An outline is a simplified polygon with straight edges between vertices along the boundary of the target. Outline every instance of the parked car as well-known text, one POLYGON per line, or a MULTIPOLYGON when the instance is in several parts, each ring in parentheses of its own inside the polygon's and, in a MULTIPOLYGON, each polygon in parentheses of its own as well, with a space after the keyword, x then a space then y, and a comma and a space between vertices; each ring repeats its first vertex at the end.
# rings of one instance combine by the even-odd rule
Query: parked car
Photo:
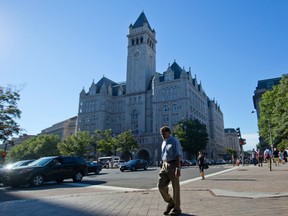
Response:
POLYGON ((192 166, 196 166, 197 164, 197 160, 193 159, 194 160, 189 160, 192 166))
POLYGON ((2 177, 7 170, 12 169, 16 167, 18 167, 25 166, 34 161, 36 160, 34 159, 30 159, 32 160, 24 160, 18 161, 11 163, 7 164, 1 168, 0 169, 0 183, 2 183, 2 177))
POLYGON ((181 160, 181 166, 192 166, 192 163, 188 160, 181 160))
POLYGON ((147 170, 149 164, 146 160, 140 159, 132 159, 134 160, 130 160, 124 164, 120 166, 120 169, 122 172, 126 170, 135 171, 139 169, 142 169, 147 170))
POLYGON ((91 162, 87 162, 88 173, 92 173, 99 174, 102 169, 102 165, 101 163, 91 162))
POLYGON ((127 162, 123 160, 118 160, 120 161, 116 163, 113 165, 117 168, 119 168, 127 162))
POLYGON ((72 178, 74 182, 80 182, 84 176, 88 173, 86 161, 82 157, 64 156, 50 156, 48 157, 43 157, 33 162, 26 166, 18 167, 13 168, 6 171, 3 176, 2 180, 4 185, 16 186, 21 185, 27 185, 38 186, 48 181, 55 181, 61 183, 66 179, 72 178))
POLYGON ((215 163, 215 164, 222 165, 227 163, 225 160, 221 159, 220 160, 216 160, 215 163))
POLYGON ((206 161, 208 164, 209 165, 215 165, 215 161, 211 159, 206 159, 206 161))

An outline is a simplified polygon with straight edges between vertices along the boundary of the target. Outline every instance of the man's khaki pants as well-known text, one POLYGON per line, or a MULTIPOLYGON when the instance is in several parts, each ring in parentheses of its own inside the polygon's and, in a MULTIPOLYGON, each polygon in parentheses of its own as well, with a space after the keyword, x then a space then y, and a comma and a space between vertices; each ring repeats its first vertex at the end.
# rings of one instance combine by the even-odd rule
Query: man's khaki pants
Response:
POLYGON ((180 200, 180 189, 179 178, 175 176, 176 166, 175 167, 176 162, 170 164, 164 161, 161 169, 159 173, 158 186, 158 188, 165 202, 169 203, 171 205, 175 204, 175 207, 173 208, 181 210, 180 205, 181 205, 180 200), (173 199, 169 192, 169 188, 168 186, 170 182, 171 180, 173 191, 173 199))

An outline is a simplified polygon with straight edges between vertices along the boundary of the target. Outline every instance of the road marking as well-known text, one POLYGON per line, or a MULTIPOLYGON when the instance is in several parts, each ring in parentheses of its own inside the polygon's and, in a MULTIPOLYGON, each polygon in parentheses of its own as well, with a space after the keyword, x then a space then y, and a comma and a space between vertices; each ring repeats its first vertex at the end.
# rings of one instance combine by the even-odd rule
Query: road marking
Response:
POLYGON ((144 191, 145 189, 128 188, 123 187, 109 186, 99 185, 95 185, 79 183, 65 183, 65 185, 80 187, 84 187, 100 189, 104 190, 123 191, 144 191))

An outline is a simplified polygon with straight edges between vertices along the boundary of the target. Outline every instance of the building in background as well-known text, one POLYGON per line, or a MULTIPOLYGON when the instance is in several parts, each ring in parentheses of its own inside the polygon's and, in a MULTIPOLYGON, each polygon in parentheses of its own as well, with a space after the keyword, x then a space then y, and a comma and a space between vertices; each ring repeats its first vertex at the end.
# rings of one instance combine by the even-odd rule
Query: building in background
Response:
POLYGON ((77 116, 75 116, 73 117, 68 119, 61 122, 55 124, 48 128, 42 130, 40 134, 38 135, 49 134, 58 135, 61 140, 65 139, 67 137, 76 133, 77 116))
POLYGON ((224 127, 223 114, 218 104, 213 100, 209 99, 202 87, 202 84, 197 81, 196 75, 192 76, 190 68, 186 70, 178 65, 175 61, 167 66, 167 70, 162 73, 156 72, 156 32, 151 27, 143 11, 134 24, 129 25, 127 65, 126 82, 117 83, 105 77, 101 78, 97 83, 93 81, 88 91, 84 89, 80 92, 79 103, 77 130, 82 131, 90 131, 112 129, 113 133, 117 134, 130 129, 134 131, 140 147, 135 153, 135 157, 142 158, 154 163, 160 160, 160 148, 162 140, 158 130, 164 125, 170 126, 172 129, 180 120, 189 119, 197 119, 206 125, 209 138, 209 142, 206 149, 207 157, 214 159, 223 158, 225 152, 224 127))
POLYGON ((235 150, 238 156, 239 155, 241 154, 241 150, 239 142, 239 138, 235 129, 233 128, 225 128, 225 148, 229 148, 235 150))

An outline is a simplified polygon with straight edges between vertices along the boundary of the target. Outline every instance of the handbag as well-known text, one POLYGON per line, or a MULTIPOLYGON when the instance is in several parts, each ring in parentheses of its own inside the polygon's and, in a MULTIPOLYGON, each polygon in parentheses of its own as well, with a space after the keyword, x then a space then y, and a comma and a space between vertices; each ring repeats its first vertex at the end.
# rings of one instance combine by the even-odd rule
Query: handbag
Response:
POLYGON ((204 169, 208 169, 209 167, 208 163, 206 161, 204 164, 204 169))

